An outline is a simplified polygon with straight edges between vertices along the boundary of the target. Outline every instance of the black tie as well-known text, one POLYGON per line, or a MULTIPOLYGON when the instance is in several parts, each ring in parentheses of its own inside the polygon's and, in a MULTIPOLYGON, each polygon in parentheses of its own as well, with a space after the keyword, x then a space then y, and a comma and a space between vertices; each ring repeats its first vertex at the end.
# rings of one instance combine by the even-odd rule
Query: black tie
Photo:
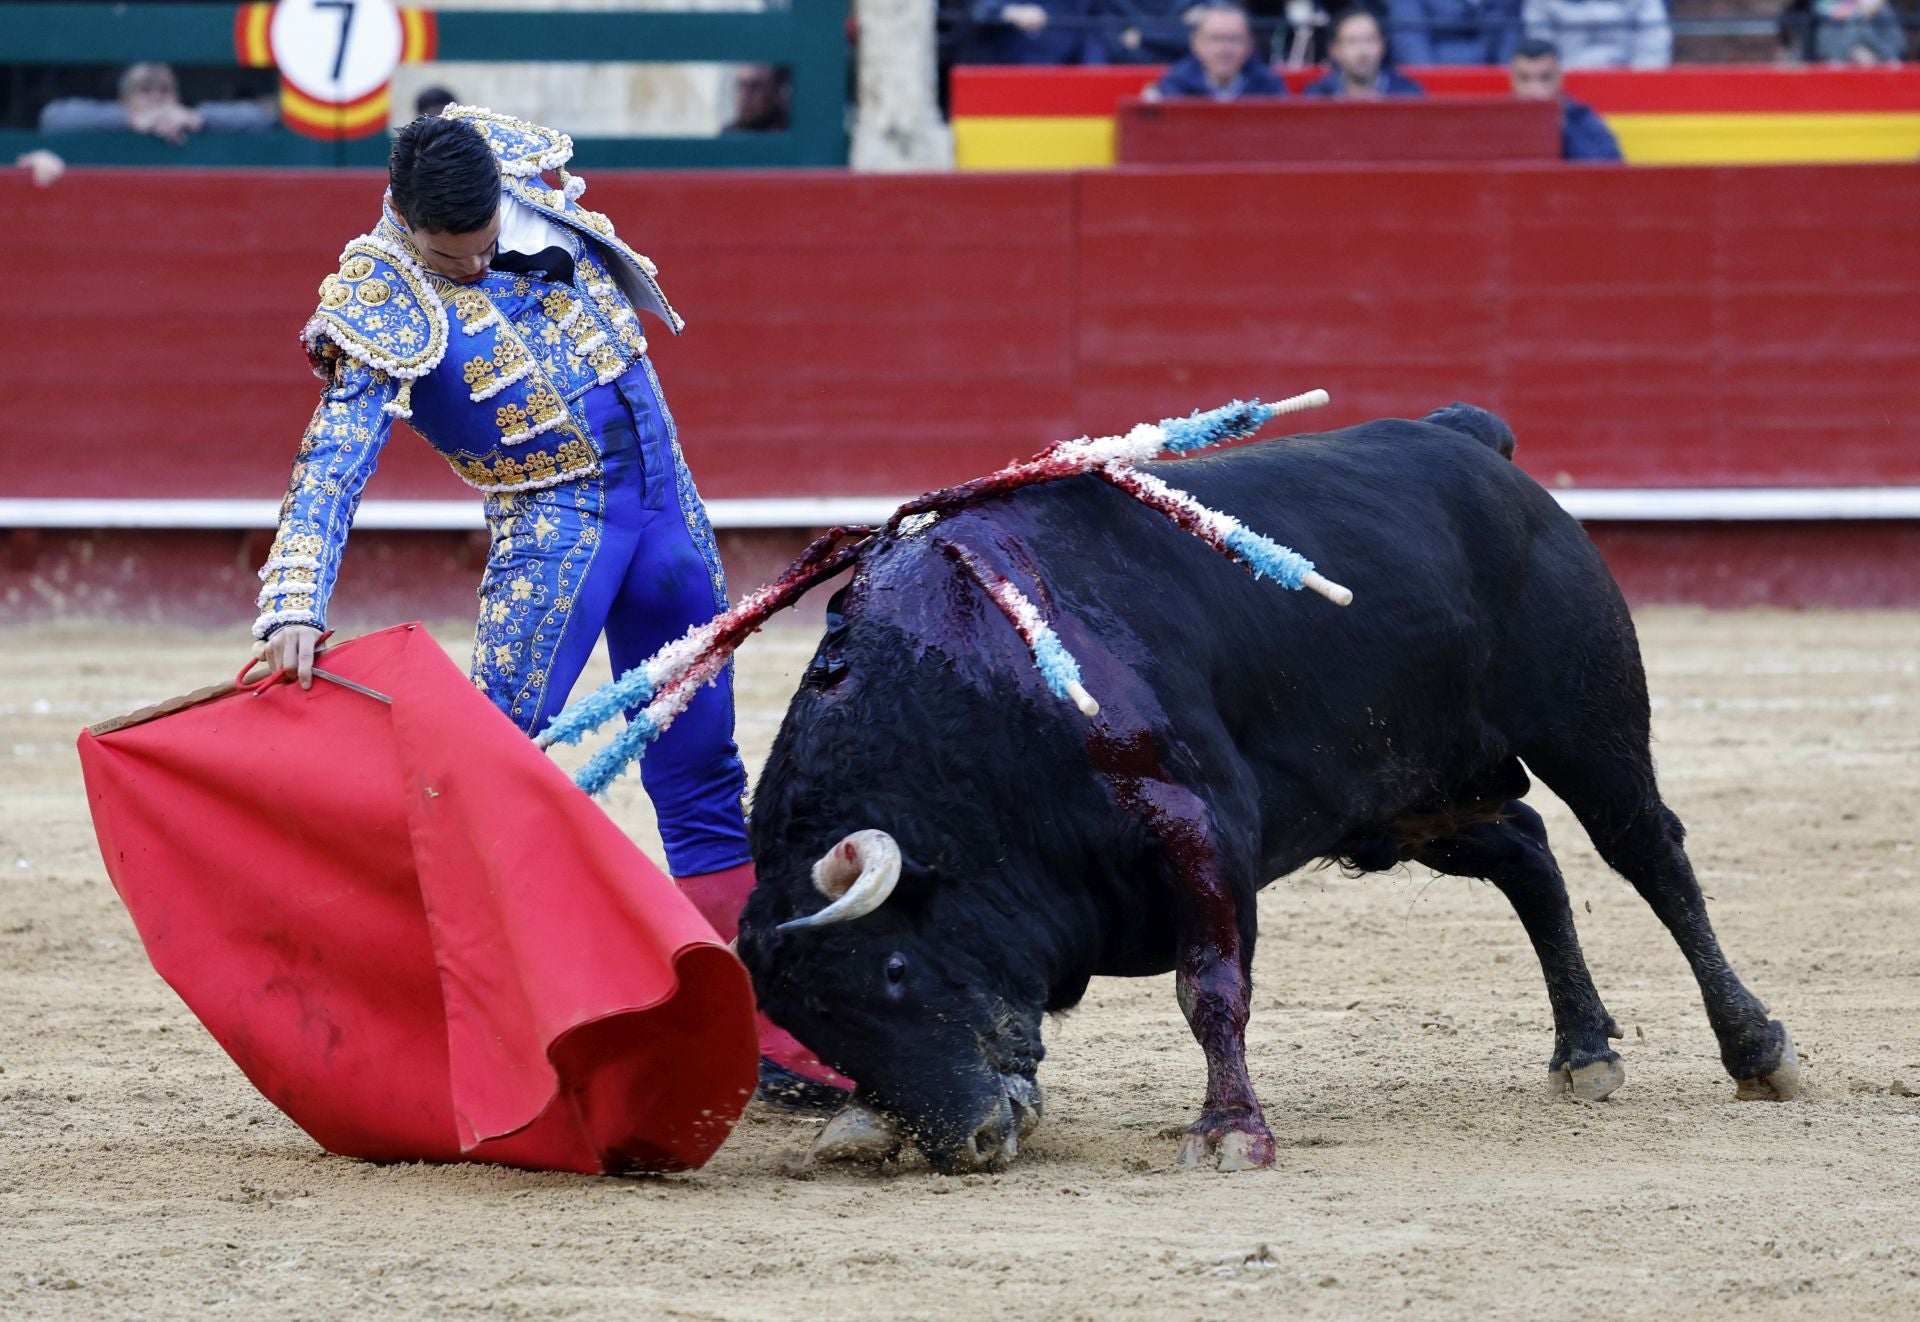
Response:
POLYGON ((552 282, 571 285, 574 277, 574 257, 565 249, 558 246, 550 246, 537 253, 529 254, 507 251, 497 252, 490 264, 493 269, 511 273, 533 275, 552 282))

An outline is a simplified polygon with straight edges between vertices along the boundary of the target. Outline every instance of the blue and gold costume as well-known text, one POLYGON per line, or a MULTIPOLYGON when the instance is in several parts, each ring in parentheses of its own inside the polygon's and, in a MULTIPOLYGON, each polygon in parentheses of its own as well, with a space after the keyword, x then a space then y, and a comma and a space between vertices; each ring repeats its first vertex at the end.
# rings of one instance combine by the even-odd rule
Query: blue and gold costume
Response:
MULTIPOLYGON (((293 622, 321 627, 360 494, 396 417, 405 418, 484 499, 492 546, 481 587, 472 679, 523 731, 536 732, 561 708, 603 630, 618 674, 726 606, 724 579, 707 516, 687 469, 637 316, 646 311, 678 333, 684 323, 659 289, 654 264, 619 240, 607 218, 578 204, 585 183, 566 171, 572 142, 563 134, 479 109, 449 106, 446 117, 465 119, 485 137, 501 167, 504 209, 522 205, 560 229, 576 250, 571 283, 491 269, 472 284, 448 280, 422 266, 388 203, 375 230, 348 244, 302 337, 317 374, 328 383, 301 443, 263 579, 256 638, 293 622)), ((748 857, 740 803, 746 780, 733 743, 731 672, 701 695, 649 751, 641 775, 658 814, 671 872, 683 876, 730 868, 748 857)))

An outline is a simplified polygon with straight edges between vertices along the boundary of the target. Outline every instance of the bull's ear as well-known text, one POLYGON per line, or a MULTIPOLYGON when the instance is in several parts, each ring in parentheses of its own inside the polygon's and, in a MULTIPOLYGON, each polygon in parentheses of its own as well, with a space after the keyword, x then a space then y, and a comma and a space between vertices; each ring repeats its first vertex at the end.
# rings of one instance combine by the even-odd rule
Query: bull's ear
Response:
POLYGON ((755 906, 751 900, 741 913, 737 933, 732 945, 735 952, 751 969, 755 957, 769 945, 765 938, 773 931, 772 926, 766 923, 762 916, 762 906, 755 906))
POLYGON ((887 909, 915 921, 923 918, 942 891, 950 893, 954 888, 952 878, 941 871, 939 863, 927 864, 911 856, 903 856, 900 879, 887 903, 887 909))
POLYGON ((792 898, 771 888, 758 887, 750 895, 740 914, 738 932, 733 945, 736 952, 750 970, 773 956, 780 948, 782 937, 779 924, 796 913, 792 898))

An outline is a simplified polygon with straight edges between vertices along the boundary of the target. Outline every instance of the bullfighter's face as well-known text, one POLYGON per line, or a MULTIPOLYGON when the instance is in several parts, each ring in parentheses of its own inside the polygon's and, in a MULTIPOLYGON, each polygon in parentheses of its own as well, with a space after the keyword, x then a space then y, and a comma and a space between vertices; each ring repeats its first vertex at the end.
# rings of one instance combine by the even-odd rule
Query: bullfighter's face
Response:
POLYGON ((408 229, 410 241, 421 262, 439 275, 460 283, 472 283, 484 276, 497 250, 502 221, 497 209, 492 218, 478 230, 462 233, 415 228, 408 229))
POLYGON ((761 862, 760 884, 743 917, 739 946, 764 1010, 827 1062, 857 1081, 856 1100, 887 1118, 916 1143, 937 1170, 1002 1165, 1039 1121, 1040 1096, 1034 1075, 1042 1052, 1039 1024, 1044 988, 1021 986, 992 927, 999 915, 956 911, 953 880, 899 853, 889 836, 867 829, 833 846, 811 871, 770 858, 761 862), (863 913, 859 889, 892 867, 898 874, 874 908, 863 913))

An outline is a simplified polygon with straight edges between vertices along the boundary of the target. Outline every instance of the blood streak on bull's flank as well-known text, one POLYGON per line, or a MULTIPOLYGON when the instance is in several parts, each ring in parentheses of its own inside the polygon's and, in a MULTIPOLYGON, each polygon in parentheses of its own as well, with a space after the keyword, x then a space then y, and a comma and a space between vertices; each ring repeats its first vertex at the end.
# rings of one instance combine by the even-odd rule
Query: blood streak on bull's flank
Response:
POLYGON ((980 562, 974 554, 957 543, 942 539, 936 543, 944 554, 961 566, 986 592, 1028 646, 1038 670, 1056 695, 1073 702, 1088 719, 1099 715, 1100 707, 1083 685, 1079 666, 1033 603, 1008 578, 980 562))

